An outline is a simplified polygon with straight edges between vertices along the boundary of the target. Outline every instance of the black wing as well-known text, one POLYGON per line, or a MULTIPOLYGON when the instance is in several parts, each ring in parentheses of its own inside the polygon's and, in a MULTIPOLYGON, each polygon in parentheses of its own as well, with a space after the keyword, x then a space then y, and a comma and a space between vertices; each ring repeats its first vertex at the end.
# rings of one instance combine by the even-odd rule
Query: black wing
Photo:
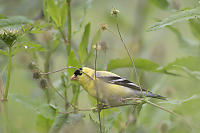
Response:
POLYGON ((150 91, 149 90, 147 94, 147 90, 145 90, 145 89, 139 87, 139 86, 128 80, 124 78, 122 78, 118 76, 103 76, 99 77, 96 77, 103 81, 107 83, 114 84, 122 86, 132 88, 130 89, 141 91, 141 89, 142 89, 143 93, 144 94, 149 97, 158 98, 158 99, 167 100, 167 98, 157 94, 155 94, 150 91))
MULTIPOLYGON (((132 82, 124 78, 123 78, 116 76, 102 76, 104 77, 100 76, 102 77, 96 77, 103 81, 109 83, 118 85, 131 88, 131 89, 135 90, 139 90, 140 92, 140 87, 132 82)), ((146 91, 146 90, 141 88, 143 90, 141 91, 146 91)))

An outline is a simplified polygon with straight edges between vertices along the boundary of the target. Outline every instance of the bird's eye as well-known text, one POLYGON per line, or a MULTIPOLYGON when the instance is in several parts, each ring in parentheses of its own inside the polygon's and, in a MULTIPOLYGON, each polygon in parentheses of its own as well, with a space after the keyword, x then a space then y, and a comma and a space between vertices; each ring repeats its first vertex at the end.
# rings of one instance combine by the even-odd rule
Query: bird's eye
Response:
POLYGON ((78 76, 79 74, 79 76, 82 75, 81 71, 80 70, 76 70, 74 73, 74 75, 78 76))

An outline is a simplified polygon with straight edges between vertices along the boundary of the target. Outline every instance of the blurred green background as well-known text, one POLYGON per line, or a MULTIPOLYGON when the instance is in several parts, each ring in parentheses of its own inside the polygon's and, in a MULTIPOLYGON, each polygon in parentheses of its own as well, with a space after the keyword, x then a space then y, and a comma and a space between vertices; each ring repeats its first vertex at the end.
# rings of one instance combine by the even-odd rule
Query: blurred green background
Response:
MULTIPOLYGON (((78 51, 84 30, 85 25, 90 21, 91 27, 90 26, 89 48, 96 33, 101 25, 105 23, 109 30, 101 31, 101 36, 98 44, 100 47, 98 51, 97 66, 97 70, 106 70, 109 63, 114 59, 129 58, 118 35, 116 23, 119 23, 119 28, 125 42, 134 58, 139 60, 136 66, 141 85, 145 88, 150 88, 151 91, 168 97, 169 101, 153 100, 152 101, 169 109, 174 111, 182 116, 181 118, 176 117, 164 111, 147 104, 143 105, 139 115, 133 111, 133 107, 123 107, 107 110, 102 113, 105 132, 128 133, 153 133, 157 132, 162 133, 189 133, 187 132, 195 133, 200 132, 200 56, 200 22, 198 16, 192 20, 184 19, 179 21, 170 23, 158 30, 148 31, 149 27, 169 17, 178 12, 185 10, 195 9, 199 7, 199 0, 104 0, 71 0, 72 33, 71 48, 75 53, 78 58, 78 51), (146 59, 158 64, 161 70, 163 65, 169 73, 164 71, 160 72, 153 70, 148 70, 149 66, 138 59, 146 59), (111 15, 111 10, 115 7, 120 11, 117 19, 111 15), (195 26, 193 20, 197 21, 195 26), (175 69, 174 66, 180 66, 175 69)), ((4 117, 5 115, 1 105, 0 112, 1 112, 0 123, 0 132, 4 133, 7 124, 11 133, 27 133, 49 132, 56 120, 60 121, 58 112, 65 112, 72 111, 74 107, 65 110, 65 103, 61 97, 51 88, 52 98, 48 104, 48 108, 46 108, 46 95, 44 90, 40 88, 38 80, 34 80, 31 71, 27 66, 35 59, 32 53, 23 49, 12 57, 12 64, 11 79, 7 106, 8 120, 6 125, 4 117), (54 111, 53 116, 51 109, 54 111)), ((48 21, 41 16, 43 5, 43 1, 39 0, 0 0, 0 14, 10 17, 13 16, 24 16, 34 22, 38 22, 45 25, 39 34, 29 34, 25 36, 25 40, 30 40, 40 45, 47 50, 44 52, 37 50, 33 52, 37 57, 37 64, 41 71, 45 71, 45 62, 49 46, 47 45, 53 45, 56 39, 58 44, 49 59, 49 71, 53 71, 64 67, 68 65, 74 65, 69 63, 70 58, 65 48, 65 44, 58 29, 52 20, 48 21), (51 24, 49 27, 47 22, 51 24)), ((98 132, 98 117, 96 112, 88 111, 84 112, 80 112, 71 114, 64 118, 62 127, 58 131, 62 133, 98 132)), ((60 72, 50 75, 50 80, 54 87, 62 94, 63 90, 67 88, 67 99, 70 101, 75 94, 74 89, 78 85, 69 81, 65 73, 60 72), (62 81, 61 74, 65 77, 66 86, 62 87, 62 81)), ((89 108, 95 106, 95 100, 89 96, 81 87, 76 105, 82 108, 89 108)), ((117 67, 109 70, 136 83, 136 79, 129 63, 127 65, 117 67)), ((7 57, 0 54, 0 73, 5 87, 7 68, 7 57)), ((79 64, 89 67, 94 68, 94 56, 85 64, 79 64)), ((63 30, 67 37, 67 20, 62 30, 63 30)), ((2 50, 8 50, 2 43, 0 45, 2 50)), ((58 0, 58 3, 63 1, 58 0)))

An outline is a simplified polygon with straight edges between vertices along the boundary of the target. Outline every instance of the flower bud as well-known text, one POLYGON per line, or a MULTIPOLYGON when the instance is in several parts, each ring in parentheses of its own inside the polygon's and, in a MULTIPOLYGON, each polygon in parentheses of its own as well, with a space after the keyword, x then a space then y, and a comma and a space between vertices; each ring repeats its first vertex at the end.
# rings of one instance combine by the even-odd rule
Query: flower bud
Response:
POLYGON ((33 79, 40 79, 41 77, 40 72, 36 71, 37 72, 33 72, 33 79))
POLYGON ((36 70, 37 68, 36 64, 34 63, 36 62, 31 62, 28 66, 29 69, 32 70, 36 70))
POLYGON ((40 82, 40 86, 42 89, 46 89, 47 87, 47 80, 45 79, 41 79, 40 82))
POLYGON ((108 28, 107 24, 100 24, 99 27, 100 30, 103 31, 107 30, 108 28))
POLYGON ((117 16, 118 15, 120 11, 115 8, 113 8, 111 12, 111 15, 117 16))
POLYGON ((3 40, 8 47, 12 47, 15 43, 15 42, 19 36, 20 34, 18 29, 12 29, 10 28, 8 29, 9 28, 0 30, 0 39, 3 40))

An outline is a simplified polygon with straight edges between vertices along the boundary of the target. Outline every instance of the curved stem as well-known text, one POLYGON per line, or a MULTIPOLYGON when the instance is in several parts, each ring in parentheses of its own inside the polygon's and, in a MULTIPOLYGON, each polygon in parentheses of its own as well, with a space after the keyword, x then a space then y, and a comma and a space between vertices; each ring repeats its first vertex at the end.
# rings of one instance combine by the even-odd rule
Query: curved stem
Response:
POLYGON ((8 70, 7 77, 6 86, 4 94, 3 100, 7 100, 8 93, 10 82, 11 69, 11 65, 12 61, 11 63, 12 53, 12 49, 13 48, 9 47, 8 52, 8 70))

